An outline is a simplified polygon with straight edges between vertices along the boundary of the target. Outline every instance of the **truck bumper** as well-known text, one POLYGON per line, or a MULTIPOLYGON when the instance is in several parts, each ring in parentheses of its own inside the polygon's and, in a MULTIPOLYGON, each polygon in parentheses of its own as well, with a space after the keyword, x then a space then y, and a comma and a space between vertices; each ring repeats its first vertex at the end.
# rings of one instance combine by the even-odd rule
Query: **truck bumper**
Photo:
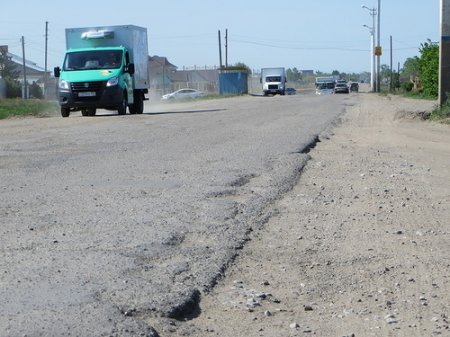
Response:
POLYGON ((264 95, 266 96, 270 94, 274 95, 278 94, 281 95, 285 95, 285 91, 280 89, 270 89, 268 90, 264 90, 264 95))
POLYGON ((77 110, 87 108, 116 109, 123 99, 124 91, 120 86, 116 85, 117 86, 105 87, 107 86, 92 88, 88 88, 81 90, 79 89, 59 90, 59 102, 61 107, 68 108, 72 110, 77 110))

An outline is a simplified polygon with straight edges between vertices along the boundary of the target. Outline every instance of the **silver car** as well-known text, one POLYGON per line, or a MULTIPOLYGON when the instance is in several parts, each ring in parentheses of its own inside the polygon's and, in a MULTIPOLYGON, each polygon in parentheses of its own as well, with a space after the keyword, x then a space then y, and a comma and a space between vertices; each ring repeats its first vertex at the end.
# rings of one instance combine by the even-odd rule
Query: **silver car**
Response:
POLYGON ((183 88, 185 89, 180 89, 174 92, 167 94, 163 95, 161 98, 162 100, 177 99, 189 99, 196 98, 204 96, 205 95, 201 92, 197 90, 189 88, 183 88))

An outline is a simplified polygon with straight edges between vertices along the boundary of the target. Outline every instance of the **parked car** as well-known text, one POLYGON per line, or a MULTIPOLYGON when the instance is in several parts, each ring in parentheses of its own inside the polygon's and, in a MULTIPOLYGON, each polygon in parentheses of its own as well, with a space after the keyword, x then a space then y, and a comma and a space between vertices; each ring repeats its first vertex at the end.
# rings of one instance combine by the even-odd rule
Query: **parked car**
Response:
POLYGON ((285 95, 295 95, 296 93, 296 89, 294 88, 288 87, 286 88, 285 89, 285 95))
POLYGON ((183 88, 185 89, 180 89, 174 92, 166 94, 161 97, 162 100, 177 99, 191 99, 201 97, 205 95, 201 92, 197 90, 189 88, 183 88))
POLYGON ((334 93, 349 93, 349 88, 346 83, 336 83, 334 90, 334 93))

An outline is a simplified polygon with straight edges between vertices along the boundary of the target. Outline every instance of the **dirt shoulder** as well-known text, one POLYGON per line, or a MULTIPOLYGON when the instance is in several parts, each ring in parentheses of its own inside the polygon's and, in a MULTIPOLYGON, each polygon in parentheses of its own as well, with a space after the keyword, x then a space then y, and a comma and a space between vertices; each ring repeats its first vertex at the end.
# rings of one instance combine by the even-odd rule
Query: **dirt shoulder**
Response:
POLYGON ((450 127, 421 121, 413 117, 433 107, 433 102, 361 94, 356 105, 349 107, 343 118, 343 122, 329 139, 323 139, 310 154, 311 158, 294 189, 276 204, 279 215, 271 219, 262 231, 256 231, 224 278, 211 293, 202 295, 200 314, 187 322, 169 321, 150 322, 162 336, 358 336, 422 336, 449 335, 450 295, 450 183, 450 127))

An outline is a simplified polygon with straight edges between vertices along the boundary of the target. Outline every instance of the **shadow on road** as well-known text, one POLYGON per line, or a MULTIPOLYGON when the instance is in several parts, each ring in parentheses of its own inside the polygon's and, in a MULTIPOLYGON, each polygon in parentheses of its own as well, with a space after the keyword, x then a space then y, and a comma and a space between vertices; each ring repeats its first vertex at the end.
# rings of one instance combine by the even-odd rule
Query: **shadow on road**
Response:
POLYGON ((222 111, 226 111, 228 109, 203 109, 201 110, 190 110, 172 111, 152 112, 145 112, 142 114, 147 115, 153 115, 180 114, 188 114, 203 113, 218 112, 222 111))
MULTIPOLYGON (((145 112, 140 115, 149 115, 147 116, 156 115, 161 115, 182 114, 186 114, 205 113, 218 112, 222 111, 226 111, 228 109, 203 109, 201 110, 189 110, 171 111, 149 112, 145 112)), ((124 116, 135 116, 135 114, 118 115, 117 113, 104 113, 102 114, 98 114, 94 116, 85 116, 88 117, 112 117, 117 116, 115 117, 124 116)), ((138 113, 137 116, 139 115, 138 113)))

